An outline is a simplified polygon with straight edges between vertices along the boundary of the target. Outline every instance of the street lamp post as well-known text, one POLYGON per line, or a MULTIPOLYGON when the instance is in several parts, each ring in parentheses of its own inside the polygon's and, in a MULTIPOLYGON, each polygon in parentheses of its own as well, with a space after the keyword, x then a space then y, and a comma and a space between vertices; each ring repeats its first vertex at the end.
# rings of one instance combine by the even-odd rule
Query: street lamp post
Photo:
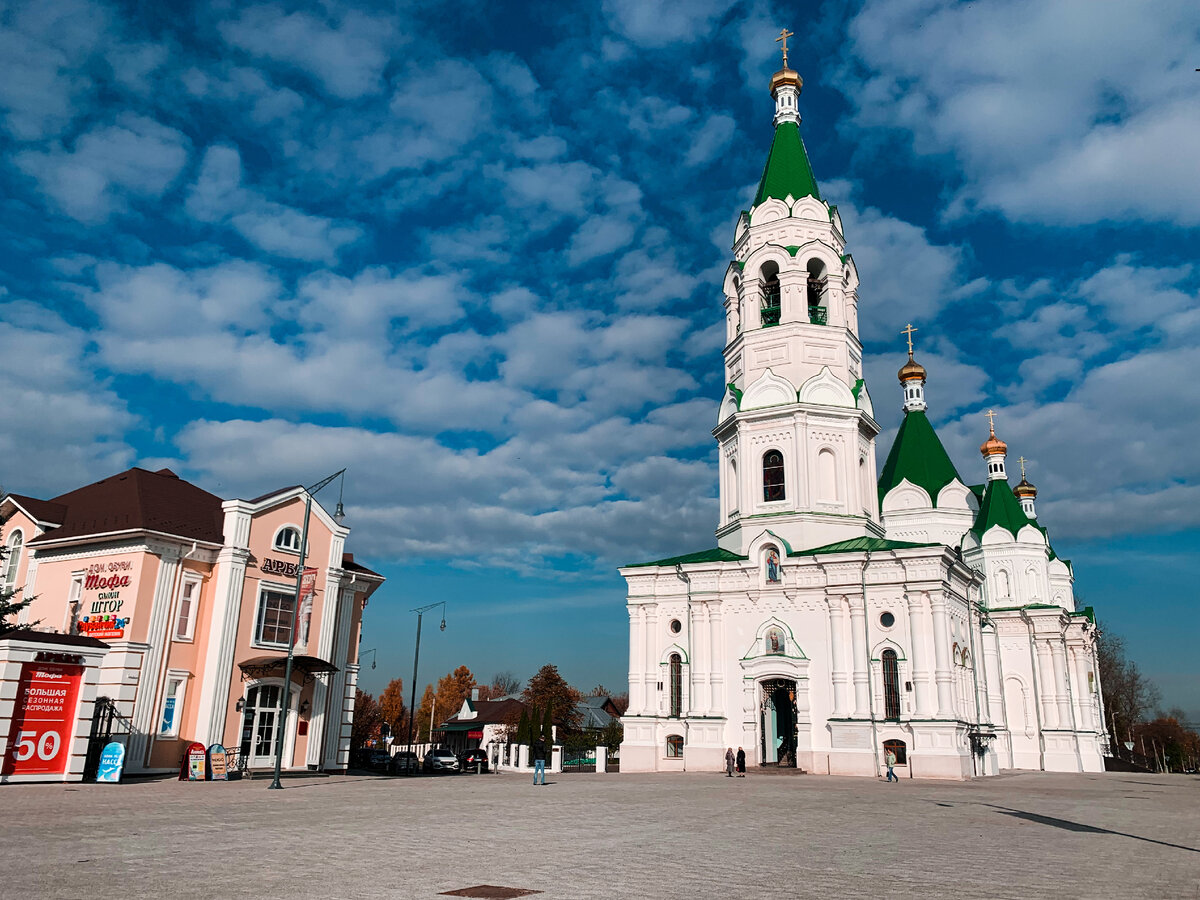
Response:
MULTIPOLYGON (((344 475, 344 468, 305 490, 305 505, 295 589, 295 607, 290 625, 288 647, 285 670, 284 689, 281 693, 281 703, 278 727, 276 734, 276 749, 273 780, 268 789, 281 789, 280 777, 287 715, 290 704, 291 682, 295 641, 295 628, 300 609, 302 583, 306 558, 309 527, 309 519, 314 495, 333 481, 344 475)), ((339 525, 345 516, 340 493, 334 517, 339 525)))
MULTIPOLYGON (((444 631, 446 627, 445 614, 445 600, 410 611, 418 613, 418 625, 416 633, 416 643, 414 657, 414 666, 410 696, 410 724, 408 736, 408 752, 412 753, 415 719, 417 712, 415 705, 415 697, 417 682, 420 641, 423 616, 424 612, 442 606, 442 617, 439 630, 444 631)), ((432 718, 430 734, 432 735, 432 718)))

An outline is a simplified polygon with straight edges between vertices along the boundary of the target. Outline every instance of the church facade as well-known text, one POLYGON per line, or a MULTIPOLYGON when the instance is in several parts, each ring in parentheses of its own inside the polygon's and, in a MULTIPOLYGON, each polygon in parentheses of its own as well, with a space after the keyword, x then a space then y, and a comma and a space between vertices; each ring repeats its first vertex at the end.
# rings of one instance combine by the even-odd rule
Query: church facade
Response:
POLYGON ((744 748, 749 765, 793 766, 815 773, 879 775, 891 753, 902 776, 965 778, 1010 768, 1102 772, 1106 744, 1093 612, 1075 609, 1070 562, 1058 558, 1035 514, 1036 489, 1023 477, 1015 489, 1008 484, 1006 445, 992 432, 981 447, 983 484, 961 477, 926 416, 925 371, 914 358, 909 327, 909 358, 898 374, 905 417, 877 480, 876 443, 880 431, 863 375, 858 325, 858 277, 836 208, 823 201, 800 135, 800 76, 785 65, 771 79, 775 135, 753 205, 739 217, 724 285, 726 389, 713 433, 719 445, 719 518, 715 549, 624 567, 630 628, 629 697, 621 771, 718 770, 727 747, 744 748))

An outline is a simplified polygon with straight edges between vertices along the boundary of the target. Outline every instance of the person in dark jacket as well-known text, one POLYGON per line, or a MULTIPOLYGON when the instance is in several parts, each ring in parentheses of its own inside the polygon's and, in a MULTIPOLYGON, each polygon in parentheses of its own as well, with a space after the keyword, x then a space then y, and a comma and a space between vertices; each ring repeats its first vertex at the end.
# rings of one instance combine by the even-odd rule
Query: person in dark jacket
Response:
POLYGON ((746 767, 746 755, 743 748, 739 746, 736 756, 736 766, 738 774, 738 777, 745 777, 746 767))
POLYGON ((531 749, 532 759, 534 763, 534 778, 533 782, 535 785, 539 784, 538 779, 540 775, 542 785, 545 785, 545 777, 546 745, 540 737, 533 745, 531 749))

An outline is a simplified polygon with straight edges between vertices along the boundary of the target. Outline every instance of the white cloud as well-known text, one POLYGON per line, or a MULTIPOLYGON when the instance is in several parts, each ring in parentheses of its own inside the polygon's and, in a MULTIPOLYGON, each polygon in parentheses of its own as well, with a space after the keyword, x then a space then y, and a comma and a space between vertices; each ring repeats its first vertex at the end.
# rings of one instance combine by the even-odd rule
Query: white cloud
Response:
POLYGON ((242 11, 239 17, 219 23, 218 30, 227 42, 255 56, 294 67, 312 75, 335 97, 350 101, 382 90, 382 76, 394 38, 394 30, 390 20, 349 11, 334 23, 323 21, 305 12, 287 13, 278 5, 258 5, 242 11))
POLYGON ((1186 225, 1200 222, 1200 183, 1190 149, 1200 143, 1200 115, 1195 107, 1192 72, 1198 47, 1193 5, 1185 0, 1163 0, 1150 10, 1138 4, 1111 4, 1098 15, 1096 5, 1065 0, 1006 0, 989 4, 965 4, 942 0, 875 0, 864 5, 850 25, 850 49, 867 74, 860 78, 849 66, 839 81, 857 108, 856 125, 910 131, 916 155, 952 154, 961 164, 966 179, 950 210, 952 214, 992 208, 1015 220, 1065 225, 1136 218, 1186 225))
POLYGON ((660 0, 604 0, 603 9, 612 27, 629 40, 643 47, 660 48, 679 43, 688 44, 705 38, 719 19, 735 4, 736 0, 692 0, 685 4, 660 0))
POLYGON ((29 150, 16 155, 17 165, 38 181, 40 187, 70 216, 88 224, 97 224, 123 208, 128 197, 145 199, 160 197, 186 163, 190 142, 181 132, 144 117, 124 112, 113 124, 89 131, 76 140, 72 149, 56 148, 46 151, 29 150))

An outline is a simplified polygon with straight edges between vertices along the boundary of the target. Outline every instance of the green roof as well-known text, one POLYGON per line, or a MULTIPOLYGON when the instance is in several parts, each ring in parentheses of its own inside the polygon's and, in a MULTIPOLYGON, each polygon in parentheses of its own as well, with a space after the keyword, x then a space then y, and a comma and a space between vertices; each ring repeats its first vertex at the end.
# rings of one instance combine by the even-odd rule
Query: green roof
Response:
POLYGON ((798 125, 793 122, 784 121, 777 126, 768 159, 752 206, 756 207, 768 198, 785 200, 790 194, 795 200, 808 195, 820 200, 819 189, 801 137, 798 125))
POLYGON ((890 550, 935 547, 941 545, 934 543, 919 543, 890 540, 864 536, 841 541, 805 551, 793 555, 802 556, 843 552, 884 551, 890 550))
POLYGON ((885 495, 905 479, 927 491, 935 508, 939 491, 952 481, 961 479, 924 411, 907 411, 886 460, 878 484, 879 498, 881 506, 885 495))
POLYGON ((628 564, 625 568, 659 566, 673 566, 679 564, 736 561, 745 561, 748 557, 740 556, 722 548, 716 548, 650 562, 628 564))
POLYGON ((1015 537, 1022 527, 1033 524, 1024 513, 1019 502, 1012 492, 1006 479, 995 479, 987 483, 980 506, 972 531, 980 537, 995 525, 999 525, 1015 537))

